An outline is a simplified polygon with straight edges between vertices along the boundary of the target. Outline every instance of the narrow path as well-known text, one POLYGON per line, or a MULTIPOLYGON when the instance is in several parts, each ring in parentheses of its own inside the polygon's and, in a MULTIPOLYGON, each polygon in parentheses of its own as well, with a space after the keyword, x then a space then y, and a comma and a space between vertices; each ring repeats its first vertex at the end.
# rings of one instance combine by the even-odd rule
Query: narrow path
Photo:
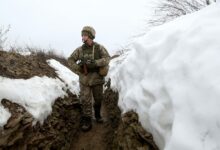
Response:
POLYGON ((101 123, 96 123, 96 122, 93 118, 93 125, 91 130, 87 132, 79 131, 78 137, 73 139, 75 139, 76 140, 72 141, 71 147, 71 150, 106 150, 107 148, 106 138, 106 134, 110 132, 108 131, 112 129, 108 127, 106 110, 105 108, 105 104, 102 104, 102 108, 101 113, 105 121, 106 122, 99 124, 101 123))
POLYGON ((79 131, 74 137, 71 146, 70 150, 113 150, 117 149, 136 150, 158 150, 158 149, 153 139, 153 137, 149 132, 145 131, 139 122, 138 114, 133 111, 129 111, 121 116, 121 112, 117 105, 118 101, 118 94, 110 89, 107 89, 105 92, 104 101, 102 107, 102 115, 106 121, 102 124, 99 124, 93 121, 93 127, 90 131, 86 132, 79 131))
POLYGON ((105 127, 105 124, 98 124, 93 121, 93 128, 89 131, 88 132, 84 132, 80 131, 78 138, 75 142, 74 140, 71 147, 71 150, 101 150, 106 149, 106 144, 104 140, 105 139, 105 135, 108 129, 108 128, 105 127))

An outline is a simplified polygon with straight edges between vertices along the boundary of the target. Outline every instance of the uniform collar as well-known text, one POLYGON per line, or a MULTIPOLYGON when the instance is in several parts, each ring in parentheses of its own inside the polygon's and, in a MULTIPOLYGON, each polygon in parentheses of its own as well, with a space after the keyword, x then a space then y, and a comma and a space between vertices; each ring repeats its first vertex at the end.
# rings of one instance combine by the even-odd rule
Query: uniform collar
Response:
POLYGON ((88 45, 84 43, 82 46, 84 48, 91 48, 96 45, 96 42, 93 42, 91 46, 88 45))

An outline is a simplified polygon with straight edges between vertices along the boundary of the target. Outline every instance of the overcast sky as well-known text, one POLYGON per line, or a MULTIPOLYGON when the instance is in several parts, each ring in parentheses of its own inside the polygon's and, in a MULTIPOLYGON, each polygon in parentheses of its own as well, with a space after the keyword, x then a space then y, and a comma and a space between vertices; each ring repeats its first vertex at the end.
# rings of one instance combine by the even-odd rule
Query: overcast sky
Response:
POLYGON ((57 49, 67 57, 74 49, 82 44, 81 39, 81 30, 84 25, 92 25, 96 30, 97 34, 96 41, 104 45, 109 50, 111 54, 129 41, 131 37, 144 31, 145 25, 145 18, 148 14, 147 7, 149 0, 76 0, 5 0, 0 0, 0 25, 4 25, 5 27, 10 24, 12 29, 9 33, 9 40, 13 46, 13 44, 23 45, 27 44, 32 46, 36 46, 44 48, 48 48, 49 47, 57 49))

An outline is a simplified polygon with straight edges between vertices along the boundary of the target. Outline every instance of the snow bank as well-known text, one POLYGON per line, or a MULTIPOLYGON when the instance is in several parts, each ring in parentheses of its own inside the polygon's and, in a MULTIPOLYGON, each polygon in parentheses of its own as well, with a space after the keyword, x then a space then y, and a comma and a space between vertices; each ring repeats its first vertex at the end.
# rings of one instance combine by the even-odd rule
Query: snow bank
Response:
POLYGON ((55 69, 57 74, 67 85, 68 89, 70 89, 70 91, 74 94, 79 95, 79 79, 78 75, 77 75, 70 70, 59 62, 53 59, 51 59, 47 61, 49 65, 55 69))
POLYGON ((0 130, 2 126, 3 127, 7 122, 7 121, 11 116, 10 111, 9 113, 8 109, 5 109, 0 103, 0 117, 1 115, 0 122, 0 130))
MULTIPOLYGON (((41 122, 50 114, 52 110, 51 106, 58 97, 64 97, 66 94, 64 89, 66 88, 64 83, 62 82, 58 79, 49 78, 45 76, 43 77, 37 77, 37 76, 30 79, 25 80, 23 79, 11 79, 3 77, 0 76, 0 101, 5 98, 21 105, 24 106, 25 109, 32 114, 35 119, 41 122)), ((10 116, 10 114, 7 109, 5 109, 0 103, 0 127, 4 125, 6 123, 10 116)))
MULTIPOLYGON (((130 52, 131 51, 125 51, 125 53, 124 53, 118 57, 115 58, 111 60, 109 65, 110 67, 109 66, 109 71, 105 79, 107 81, 111 78, 113 78, 113 80, 111 80, 111 84, 113 85, 117 85, 116 84, 115 82, 118 82, 119 77, 118 76, 119 70, 118 72, 119 67, 126 59, 130 52), (115 80, 114 79, 114 78, 118 78, 115 80)), ((117 91, 119 87, 115 88, 117 87, 112 87, 113 90, 117 91)))
MULTIPOLYGON (((3 99, 7 99, 19 104, 23 106, 28 112, 32 114, 34 118, 42 123, 51 112, 52 110, 52 106, 55 100, 60 97, 63 98, 66 94, 66 90, 68 89, 74 94, 79 95, 79 89, 78 76, 70 71, 70 70, 63 65, 57 61, 52 59, 48 60, 48 64, 56 70, 56 72, 60 79, 55 79, 44 76, 45 77, 35 77, 26 80, 22 79, 11 79, 0 76, 0 101, 3 99)), ((0 104, 0 127, 7 123, 7 121, 11 116, 10 112, 6 109, 0 104)))
POLYGON ((171 150, 220 150, 220 145, 219 141, 220 137, 220 83, 220 26, 220 8, 218 3, 210 6, 198 12, 180 18, 174 21, 153 29, 144 36, 136 40, 133 44, 132 49, 127 58, 121 65, 114 69, 114 73, 109 73, 112 80, 112 88, 117 89, 120 93, 119 105, 123 112, 133 109, 139 114, 142 125, 153 133, 155 139, 160 149, 171 150))

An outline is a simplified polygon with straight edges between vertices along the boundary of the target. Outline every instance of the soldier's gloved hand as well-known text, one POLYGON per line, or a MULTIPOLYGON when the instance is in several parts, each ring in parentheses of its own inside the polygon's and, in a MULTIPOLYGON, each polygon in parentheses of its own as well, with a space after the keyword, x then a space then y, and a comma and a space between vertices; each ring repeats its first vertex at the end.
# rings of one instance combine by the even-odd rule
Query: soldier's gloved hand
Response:
POLYGON ((83 73, 83 67, 84 61, 83 60, 79 60, 78 62, 77 60, 77 71, 81 73, 83 73))
POLYGON ((89 69, 93 69, 97 67, 96 61, 94 60, 88 60, 87 59, 86 64, 89 69))
POLYGON ((78 66, 83 67, 83 66, 85 63, 85 61, 84 60, 80 60, 77 62, 78 66))

